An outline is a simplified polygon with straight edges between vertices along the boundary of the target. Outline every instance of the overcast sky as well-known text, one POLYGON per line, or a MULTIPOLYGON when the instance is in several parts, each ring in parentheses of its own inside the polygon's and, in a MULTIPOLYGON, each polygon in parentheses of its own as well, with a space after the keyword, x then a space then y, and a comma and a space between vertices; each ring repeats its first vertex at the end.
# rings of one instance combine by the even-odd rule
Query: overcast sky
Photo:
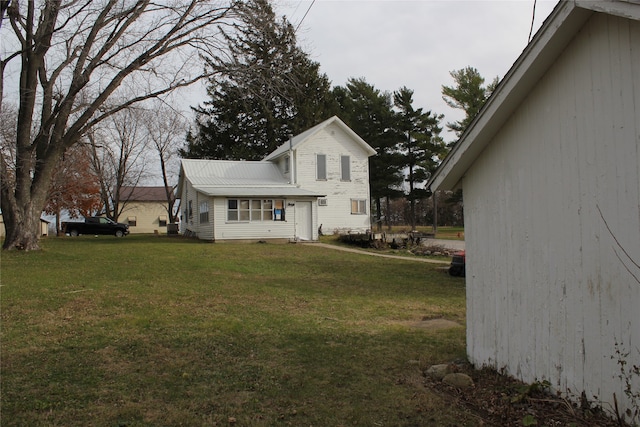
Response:
MULTIPOLYGON (((381 91, 394 91, 404 86, 414 90, 414 107, 445 115, 444 122, 458 120, 462 115, 446 105, 441 96, 441 85, 454 85, 448 72, 470 66, 476 67, 488 83, 496 76, 503 77, 528 43, 534 8, 534 0, 473 1, 433 0, 404 1, 400 0, 375 1, 371 0, 329 0, 303 1, 275 0, 276 10, 287 17, 294 27, 299 25, 298 34, 299 43, 329 78, 334 86, 344 86, 350 77, 361 77, 381 91)), ((537 0, 535 7, 534 34, 552 10, 557 1, 537 0)), ((445 139, 450 140, 453 136, 445 134, 445 139)))

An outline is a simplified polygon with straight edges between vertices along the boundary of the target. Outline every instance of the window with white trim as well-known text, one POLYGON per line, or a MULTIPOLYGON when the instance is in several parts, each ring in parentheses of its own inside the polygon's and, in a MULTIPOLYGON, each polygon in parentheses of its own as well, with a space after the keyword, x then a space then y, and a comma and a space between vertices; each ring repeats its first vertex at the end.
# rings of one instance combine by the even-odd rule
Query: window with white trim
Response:
POLYGON ((351 199, 351 214, 366 214, 366 200, 364 199, 351 199))
POLYGON ((326 180, 327 178, 327 172, 326 155, 324 154, 316 154, 316 170, 317 168, 316 179, 319 180, 326 180))
POLYGON ((341 157, 340 155, 341 167, 341 180, 344 181, 349 181, 351 180, 350 173, 350 167, 351 165, 350 160, 350 156, 346 155, 342 155, 341 157))
POLYGON ((202 225, 209 222, 209 210, 208 201, 204 201, 199 204, 199 221, 202 225))
POLYGON ((248 222, 271 221, 285 221, 285 203, 283 199, 227 199, 227 222, 248 222))

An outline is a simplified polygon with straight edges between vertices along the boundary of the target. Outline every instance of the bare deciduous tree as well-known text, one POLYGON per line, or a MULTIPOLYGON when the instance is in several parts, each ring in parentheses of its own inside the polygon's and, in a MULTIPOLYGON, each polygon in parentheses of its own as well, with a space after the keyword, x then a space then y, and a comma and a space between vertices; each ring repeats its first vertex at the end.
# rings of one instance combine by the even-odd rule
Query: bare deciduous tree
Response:
POLYGON ((95 129, 88 134, 92 149, 92 164, 94 172, 99 178, 100 184, 100 191, 105 213, 108 218, 117 221, 125 206, 127 200, 122 197, 121 191, 122 187, 135 187, 145 178, 147 171, 145 156, 149 141, 144 124, 144 111, 131 108, 127 108, 113 115, 105 121, 105 126, 95 129))
POLYGON ((177 164, 179 146, 184 143, 187 127, 185 118, 177 112, 165 105, 158 105, 146 114, 145 122, 151 146, 156 150, 160 164, 160 170, 165 190, 167 205, 167 212, 170 224, 175 222, 174 208, 175 200, 174 192, 175 188, 168 183, 175 178, 178 168, 177 164))
POLYGON ((161 97, 180 87, 186 86, 206 76, 198 60, 200 52, 210 56, 221 49, 220 28, 232 20, 235 0, 158 0, 53 0, 42 2, 13 0, 5 11, 9 25, 2 25, 1 34, 6 53, 0 60, 0 96, 4 97, 13 87, 19 95, 15 140, 10 151, 15 157, 5 156, 4 150, 0 159, 1 205, 7 233, 3 249, 39 250, 39 220, 55 168, 66 149, 78 142, 90 129, 115 113, 147 99, 161 97))

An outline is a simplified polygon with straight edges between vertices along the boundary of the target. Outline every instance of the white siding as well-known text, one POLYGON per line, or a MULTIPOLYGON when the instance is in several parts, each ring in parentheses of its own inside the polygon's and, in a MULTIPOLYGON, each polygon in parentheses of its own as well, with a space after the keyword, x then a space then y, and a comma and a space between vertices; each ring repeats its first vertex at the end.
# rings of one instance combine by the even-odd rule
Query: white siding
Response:
MULTIPOLYGON (((296 239, 295 221, 295 201, 290 199, 285 201, 285 221, 265 221, 243 222, 227 221, 227 198, 216 198, 214 202, 213 214, 215 218, 215 240, 245 240, 268 239, 296 239), (294 206, 287 206, 292 203, 294 206)), ((314 222, 314 227, 317 227, 316 222, 314 222)), ((317 240, 317 234, 313 237, 317 240)))
POLYGON ((198 238, 205 240, 213 240, 214 233, 213 226, 214 217, 213 206, 213 200, 209 197, 195 190, 187 178, 183 182, 183 189, 181 193, 181 202, 180 209, 181 217, 180 230, 182 234, 188 231, 195 233, 198 238), (209 219, 208 223, 200 224, 200 202, 207 201, 209 205, 209 219), (191 215, 187 214, 191 203, 191 215))
POLYGON ((631 406, 624 394, 615 357, 615 342, 622 342, 630 354, 628 362, 638 362, 640 343, 640 285, 631 274, 640 277, 640 272, 622 251, 622 246, 637 264, 640 258, 640 23, 596 13, 503 127, 463 178, 467 256, 467 343, 471 362, 503 369, 528 382, 547 379, 559 390, 570 390, 576 398, 584 389, 588 398, 612 404, 614 392, 623 407, 631 406))
POLYGON ((336 124, 332 124, 316 134, 298 148, 296 152, 296 164, 295 169, 296 183, 306 190, 316 191, 327 195, 327 206, 318 206, 317 224, 322 224, 323 233, 330 234, 336 230, 347 231, 365 231, 370 229, 369 200, 369 183, 368 156, 361 146, 348 135, 336 124), (316 181, 316 154, 325 154, 327 161, 327 180, 316 181), (340 157, 347 154, 351 159, 351 181, 341 181, 341 164, 340 157), (365 199, 367 206, 367 215, 351 215, 351 199, 365 199))
POLYGON ((213 207, 215 202, 213 198, 200 192, 196 192, 196 196, 193 205, 193 216, 192 220, 195 225, 195 228, 198 238, 204 240, 214 240, 214 227, 215 213, 213 207), (200 209, 202 202, 207 202, 208 214, 206 222, 201 222, 200 209))

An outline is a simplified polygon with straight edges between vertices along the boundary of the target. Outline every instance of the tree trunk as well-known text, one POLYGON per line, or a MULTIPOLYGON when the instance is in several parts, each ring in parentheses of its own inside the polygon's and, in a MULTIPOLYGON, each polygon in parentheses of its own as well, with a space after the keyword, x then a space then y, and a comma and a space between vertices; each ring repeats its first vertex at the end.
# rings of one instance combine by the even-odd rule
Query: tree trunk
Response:
MULTIPOLYGON (((2 246, 3 250, 21 250, 28 251, 40 249, 39 242, 41 234, 40 225, 40 220, 47 197, 47 191, 50 185, 54 167, 61 154, 57 153, 51 153, 52 156, 58 155, 55 159, 49 159, 33 172, 33 177, 28 173, 17 174, 14 188, 3 182, 1 191, 0 206, 5 224, 6 238, 2 246)), ((7 176, 6 169, 3 165, 3 177, 7 176)))
POLYGON ((376 213, 376 222, 377 226, 376 227, 377 231, 381 231, 382 229, 381 210, 381 200, 378 196, 375 200, 377 212, 376 213))
POLYGON ((173 189, 168 184, 168 177, 166 169, 166 163, 161 151, 159 149, 160 155, 161 169, 164 187, 165 187, 165 194, 167 201, 167 207, 168 205, 167 211, 170 225, 175 222, 175 218, 173 212, 173 207, 175 200, 173 196, 173 189))
POLYGON ((57 209, 55 216, 56 220, 56 236, 60 236, 61 232, 61 214, 60 209, 57 209))
POLYGON ((388 195, 385 200, 386 206, 385 221, 387 230, 390 232, 392 228, 390 217, 391 208, 390 205, 390 198, 388 195))
POLYGON ((23 209, 9 210, 3 209, 3 215, 6 231, 6 237, 3 246, 3 250, 22 250, 26 251, 39 250, 40 226, 41 207, 35 208, 32 203, 23 209))

